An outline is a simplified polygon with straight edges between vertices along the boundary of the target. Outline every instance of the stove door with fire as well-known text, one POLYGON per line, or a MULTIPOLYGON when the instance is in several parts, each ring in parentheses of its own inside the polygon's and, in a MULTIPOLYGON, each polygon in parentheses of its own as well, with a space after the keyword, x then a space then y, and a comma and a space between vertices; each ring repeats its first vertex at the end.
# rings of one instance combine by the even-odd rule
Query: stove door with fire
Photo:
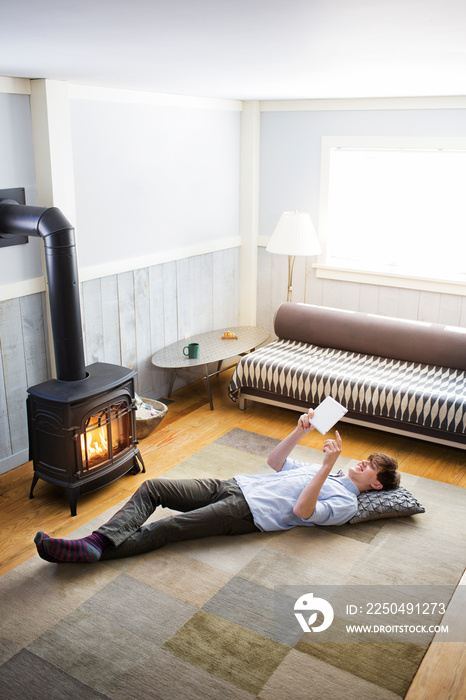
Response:
POLYGON ((103 467, 108 463, 112 461, 131 444, 131 422, 132 408, 128 401, 123 399, 115 402, 110 405, 106 404, 92 411, 91 415, 85 417, 80 438, 81 466, 80 475, 84 475, 91 470, 103 467))

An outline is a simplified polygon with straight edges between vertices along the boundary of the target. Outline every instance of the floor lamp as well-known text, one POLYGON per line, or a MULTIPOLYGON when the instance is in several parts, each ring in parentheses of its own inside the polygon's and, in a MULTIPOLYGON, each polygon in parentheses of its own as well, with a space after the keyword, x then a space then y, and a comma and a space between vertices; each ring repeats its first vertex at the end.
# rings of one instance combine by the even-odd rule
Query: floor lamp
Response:
POLYGON ((319 254, 322 250, 309 214, 304 212, 283 212, 266 248, 267 251, 275 254, 288 255, 288 281, 287 302, 292 300, 293 271, 296 256, 311 256, 319 254))

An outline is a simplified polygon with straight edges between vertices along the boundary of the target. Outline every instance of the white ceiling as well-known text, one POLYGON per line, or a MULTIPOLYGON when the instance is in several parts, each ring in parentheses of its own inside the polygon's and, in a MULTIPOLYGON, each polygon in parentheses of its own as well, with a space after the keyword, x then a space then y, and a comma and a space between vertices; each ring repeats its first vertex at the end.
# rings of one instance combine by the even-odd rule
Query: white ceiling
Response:
POLYGON ((76 83, 199 96, 240 99, 270 99, 466 95, 466 0, 0 0, 0 76, 58 79, 76 83))

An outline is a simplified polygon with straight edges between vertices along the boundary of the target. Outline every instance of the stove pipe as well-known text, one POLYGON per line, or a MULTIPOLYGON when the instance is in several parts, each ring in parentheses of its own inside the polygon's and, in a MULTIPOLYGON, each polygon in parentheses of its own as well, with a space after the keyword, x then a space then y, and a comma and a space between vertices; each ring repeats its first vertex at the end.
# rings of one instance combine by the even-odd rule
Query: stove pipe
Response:
POLYGON ((49 289, 49 297, 57 379, 64 381, 77 381, 86 378, 78 277, 75 237, 73 228, 58 208, 47 208, 17 204, 14 200, 2 199, 0 203, 0 235, 23 235, 41 237, 44 242, 47 277, 49 289))

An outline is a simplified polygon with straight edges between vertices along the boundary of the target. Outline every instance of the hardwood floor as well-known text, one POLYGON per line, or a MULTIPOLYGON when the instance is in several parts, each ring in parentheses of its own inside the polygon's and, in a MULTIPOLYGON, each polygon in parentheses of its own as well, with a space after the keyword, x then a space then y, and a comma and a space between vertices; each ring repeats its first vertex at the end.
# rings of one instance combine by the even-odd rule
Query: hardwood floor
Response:
MULTIPOLYGON (((227 386, 231 371, 227 371, 212 381, 215 411, 210 410, 204 387, 201 381, 175 392, 166 417, 159 427, 139 445, 147 470, 147 474, 128 475, 97 491, 79 498, 76 517, 71 517, 64 490, 39 481, 35 489, 35 498, 30 501, 28 497, 32 476, 32 463, 27 463, 0 476, 0 576, 36 554, 33 538, 37 530, 43 530, 53 536, 65 536, 131 494, 147 478, 158 476, 228 431, 235 427, 281 439, 294 428, 299 414, 285 409, 249 402, 247 411, 243 412, 227 396, 227 386)), ((353 458, 365 457, 373 450, 387 452, 397 458, 402 471, 466 488, 466 452, 341 422, 344 455, 353 458)), ((432 644, 407 696, 408 700, 420 700, 424 698, 459 698, 457 691, 464 681, 465 661, 464 650, 466 645, 445 644, 443 649, 437 644, 432 644)), ((309 433, 301 443, 319 449, 323 440, 319 433, 309 433)))

